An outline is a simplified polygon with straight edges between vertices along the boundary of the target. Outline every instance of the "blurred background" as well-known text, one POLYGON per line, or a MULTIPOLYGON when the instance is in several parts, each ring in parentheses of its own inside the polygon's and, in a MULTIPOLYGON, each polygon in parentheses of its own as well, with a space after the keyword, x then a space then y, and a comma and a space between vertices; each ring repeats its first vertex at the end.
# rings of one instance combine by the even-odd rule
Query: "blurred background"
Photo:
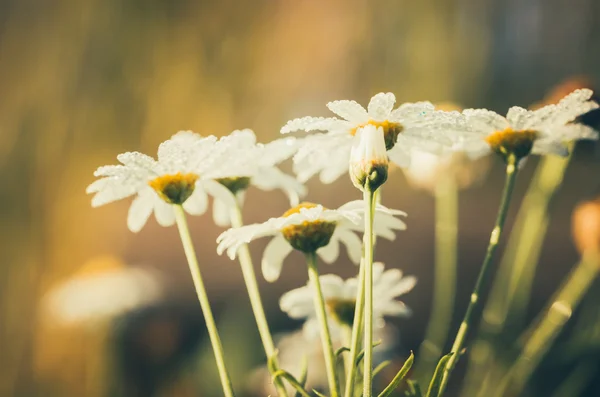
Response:
MULTIPOLYGON (((116 154, 131 150, 154 154, 158 144, 182 128, 220 136, 239 128, 252 128, 263 142, 278 138, 279 128, 289 119, 306 115, 327 115, 326 101, 352 98, 366 105, 373 93, 394 91, 399 101, 453 102, 465 107, 485 107, 504 113, 510 105, 528 106, 540 101, 558 84, 575 77, 589 86, 600 83, 600 2, 596 0, 372 0, 257 0, 253 2, 172 0, 1 0, 0 5, 0 281, 0 396, 176 396, 219 395, 212 356, 176 229, 159 227, 153 219, 138 235, 126 229, 127 200, 94 210, 85 191, 99 165, 115 163, 116 154), (52 295, 52 291, 66 284, 68 291, 52 295), (96 284, 76 283, 80 279, 97 280, 96 284), (118 309, 106 312, 105 306, 112 302, 118 309)), ((412 318, 396 321, 399 357, 419 347, 429 318, 433 281, 434 201, 430 193, 412 188, 400 171, 395 171, 385 188, 384 205, 407 211, 409 228, 394 241, 378 244, 377 259, 418 277, 417 287, 403 299, 414 312, 412 318)), ((243 377, 264 361, 238 265, 216 255, 215 239, 221 232, 208 214, 191 220, 192 233, 216 313, 231 371, 244 383, 243 377)), ((570 237, 570 213, 578 201, 597 191, 600 171, 595 145, 580 143, 552 206, 553 213, 527 315, 533 318, 578 258, 570 237)), ((503 164, 493 160, 486 178, 460 194, 458 291, 452 334, 462 318, 492 227, 503 181, 503 164)), ((269 321, 275 334, 298 328, 277 308, 280 294, 307 282, 301 255, 291 255, 277 284, 260 281, 269 321)), ((244 221, 257 222, 282 214, 288 207, 284 194, 248 191, 244 221)), ((308 200, 333 207, 360 196, 348 179, 342 178, 331 186, 310 180, 308 200)), ((508 230, 538 161, 528 161, 518 182, 508 230)), ((538 391, 553 386, 567 371, 558 364, 543 372, 538 391)), ((600 376, 599 345, 583 348, 590 355, 588 380, 600 376)), ((343 253, 337 265, 321 269, 351 277, 356 271, 343 253)), ((257 264, 266 242, 261 240, 250 247, 257 264)), ((586 381, 581 395, 598 395, 598 385, 586 381)), ((452 384, 448 395, 458 395, 458 386, 452 384)), ((253 394, 241 384, 240 393, 253 394)))

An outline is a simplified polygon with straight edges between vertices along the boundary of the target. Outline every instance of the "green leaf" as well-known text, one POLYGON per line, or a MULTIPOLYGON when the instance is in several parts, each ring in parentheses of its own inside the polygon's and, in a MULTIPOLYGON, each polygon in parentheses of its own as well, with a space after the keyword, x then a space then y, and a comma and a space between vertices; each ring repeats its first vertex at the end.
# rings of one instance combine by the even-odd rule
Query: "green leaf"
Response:
POLYGON ((426 397, 438 397, 440 392, 440 386, 446 369, 447 363, 453 354, 454 353, 449 353, 442 357, 438 363, 430 384, 428 390, 426 397))
POLYGON ((380 393, 378 397, 386 397, 390 395, 400 384, 411 368, 413 364, 414 360, 414 355, 411 351, 411 354, 402 367, 395 376, 387 387, 380 393))
POLYGON ((309 393, 308 393, 297 379, 291 374, 284 370, 279 369, 273 375, 273 379, 274 381, 280 378, 287 380, 290 385, 296 389, 299 394, 303 397, 311 397, 309 393))
POLYGON ((420 387, 420 386, 416 380, 407 379, 408 390, 406 391, 405 396, 410 397, 422 397, 422 393, 420 387))
MULTIPOLYGON (((355 365, 358 366, 363 358, 365 353, 364 349, 360 351, 356 358, 355 365)), ((373 347, 375 347, 381 344, 383 342, 380 340, 378 341, 373 343, 373 347)))
MULTIPOLYGON (((306 384, 308 372, 308 359, 307 355, 304 355, 302 361, 301 372, 299 380, 298 378, 298 382, 304 389, 306 384)), ((302 397, 302 396, 298 391, 295 393, 295 397, 302 397)))
POLYGON ((271 374, 274 374, 278 369, 276 364, 276 360, 278 355, 278 350, 275 350, 273 354, 269 358, 268 356, 267 367, 268 369, 271 374))
POLYGON ((346 352, 350 352, 350 349, 346 347, 341 347, 335 351, 335 356, 339 358, 340 357, 342 353, 346 352))
POLYGON ((327 396, 321 393, 314 389, 312 391, 320 397, 327 397, 327 396))
POLYGON ((385 360, 387 361, 384 361, 374 368, 372 375, 374 377, 386 367, 390 364, 391 364, 391 361, 389 360, 385 360))

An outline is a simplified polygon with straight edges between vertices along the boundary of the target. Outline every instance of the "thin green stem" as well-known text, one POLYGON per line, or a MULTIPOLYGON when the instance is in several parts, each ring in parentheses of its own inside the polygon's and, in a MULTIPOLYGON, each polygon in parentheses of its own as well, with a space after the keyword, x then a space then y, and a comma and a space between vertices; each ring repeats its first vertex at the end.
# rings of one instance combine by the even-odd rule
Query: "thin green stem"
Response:
POLYGON ((309 279, 314 290, 314 303, 315 309, 321 330, 320 334, 325 361, 327 374, 331 397, 339 397, 339 388, 336 370, 336 361, 328 323, 325 302, 323 296, 319 278, 319 273, 316 261, 316 253, 306 253, 309 279))
POLYGON ((507 329, 522 329, 523 324, 540 253, 550 220, 549 208, 552 200, 561 183, 572 156, 565 158, 554 156, 546 156, 541 159, 518 212, 489 295, 488 302, 484 308, 477 339, 473 344, 463 394, 468 395, 488 396, 491 392, 484 384, 492 387, 497 386, 494 373, 501 368, 492 368, 496 354, 493 347, 494 340, 507 329))
POLYGON ((367 243, 364 247, 364 263, 365 267, 364 288, 365 303, 364 312, 364 350, 365 348, 364 362, 363 397, 372 397, 373 347, 373 237, 374 199, 374 193, 368 189, 365 189, 363 196, 365 211, 364 217, 365 221, 365 235, 368 237, 363 240, 367 243))
POLYGON ((449 177, 437 185, 435 191, 435 259, 433 305, 424 340, 419 350, 421 354, 415 371, 419 379, 423 381, 430 379, 435 369, 438 360, 443 351, 449 332, 453 311, 456 287, 457 247, 458 213, 458 191, 456 183, 449 177))
POLYGON ((181 205, 173 205, 177 225, 182 243, 192 277, 194 285, 203 314, 216 361, 220 379, 225 397, 233 397, 234 394, 230 378, 225 365, 223 349, 204 284, 187 224, 185 213, 181 205))
POLYGON ((598 252, 588 252, 583 257, 551 300, 542 319, 537 322, 537 326, 527 331, 524 335, 530 335, 525 344, 519 357, 509 371, 497 392, 498 397, 504 395, 504 391, 510 387, 510 395, 519 395, 531 375, 552 345, 558 335, 563 328, 597 276, 600 271, 600 264, 598 252))
MULTIPOLYGON (((272 357, 273 366, 278 370, 278 362, 275 356, 276 351, 265 313, 250 253, 247 245, 245 244, 238 249, 238 256, 244 280, 248 293, 251 305, 265 353, 268 359, 272 357)), ((236 206, 231 210, 230 214, 231 222, 233 227, 241 227, 243 224, 241 209, 236 199, 236 206)), ((287 397, 287 392, 280 378, 275 378, 274 383, 279 395, 283 397, 287 397)))
MULTIPOLYGON (((365 272, 364 259, 362 259, 360 263, 358 281, 357 295, 356 300, 352 330, 351 342, 349 355, 351 363, 356 363, 357 358, 361 348, 362 332, 364 312, 364 276, 365 272)), ((346 375, 345 397, 353 397, 356 378, 358 368, 357 365, 351 365, 346 375)), ((368 237, 366 233, 364 237, 368 237)))
POLYGON ((512 155, 507 159, 506 174, 506 178, 501 201, 493 231, 492 231, 489 243, 475 286, 471 295, 470 302, 451 349, 452 355, 447 363, 440 387, 438 396, 442 396, 444 392, 452 372, 461 354, 461 351, 464 347, 468 332, 475 319, 475 312, 478 305, 483 288, 486 283, 490 273, 492 261, 501 236, 516 180, 517 172, 517 161, 512 155))

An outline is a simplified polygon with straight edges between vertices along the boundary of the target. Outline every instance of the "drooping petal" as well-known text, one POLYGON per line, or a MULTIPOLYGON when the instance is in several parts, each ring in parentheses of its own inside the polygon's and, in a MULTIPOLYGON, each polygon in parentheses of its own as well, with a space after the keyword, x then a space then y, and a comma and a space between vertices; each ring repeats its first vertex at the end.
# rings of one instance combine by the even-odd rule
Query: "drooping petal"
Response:
POLYGON ((317 254, 324 262, 328 264, 332 264, 336 260, 339 255, 339 241, 335 231, 330 240, 329 244, 317 250, 317 254))
POLYGON ((154 198, 154 207, 155 217, 158 223, 162 226, 167 227, 173 225, 175 222, 175 214, 171 204, 168 204, 161 199, 157 195, 154 198))
POLYGON ((407 146, 397 143, 392 149, 388 151, 388 156, 390 161, 396 165, 401 168, 408 168, 411 163, 411 159, 410 148, 407 148, 407 146))
POLYGON ((365 109, 361 105, 354 101, 350 100, 338 100, 327 103, 327 108, 339 116, 355 124, 359 124, 364 123, 369 121, 369 115, 365 109))
POLYGON ((383 121, 387 120, 390 116, 392 110, 395 103, 396 99, 393 93, 379 93, 374 96, 371 99, 368 106, 368 112, 369 116, 375 120, 379 121, 383 121))
POLYGON ((136 233, 140 231, 146 223, 154 208, 154 202, 156 193, 149 187, 141 191, 140 191, 137 197, 133 200, 128 212, 127 225, 130 231, 136 233))
POLYGON ((362 256, 362 243, 360 238, 356 234, 349 230, 340 226, 337 231, 336 229, 337 236, 342 243, 346 246, 348 256, 353 263, 359 264, 362 256))
POLYGON ((279 277, 284 259, 289 255, 293 248, 291 246, 282 235, 278 235, 268 243, 265 249, 261 263, 262 272, 265 279, 269 282, 275 282, 279 277))
POLYGON ((208 207, 208 199, 207 194, 200 184, 197 184, 194 191, 190 197, 183 203, 183 207, 188 214, 195 215, 201 215, 205 213, 208 207))
POLYGON ((236 199, 232 192, 220 183, 213 180, 203 180, 199 183, 206 191, 206 192, 214 197, 214 198, 219 200, 225 205, 229 208, 235 207, 236 203, 236 199))
POLYGON ((216 225, 222 227, 227 227, 231 225, 231 221, 230 217, 231 207, 221 200, 216 197, 213 201, 213 219, 216 225))
POLYGON ((545 155, 550 154, 557 155, 562 157, 566 157, 569 153, 568 147, 566 141, 555 140, 551 139, 539 139, 534 142, 532 150, 532 154, 545 155))

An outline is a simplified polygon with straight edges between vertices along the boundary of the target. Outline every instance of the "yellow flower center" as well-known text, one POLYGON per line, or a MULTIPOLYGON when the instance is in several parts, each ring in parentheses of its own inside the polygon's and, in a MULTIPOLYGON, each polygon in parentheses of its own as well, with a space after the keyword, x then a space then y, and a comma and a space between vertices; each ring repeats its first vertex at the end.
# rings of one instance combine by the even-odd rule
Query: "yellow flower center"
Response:
POLYGON ((332 316, 338 323, 352 327, 354 319, 354 315, 356 303, 356 301, 352 299, 347 299, 345 300, 333 298, 326 301, 327 308, 332 316))
POLYGON ((248 177, 230 177, 226 178, 220 178, 215 180, 223 185, 235 195, 240 191, 244 191, 248 188, 251 179, 248 177))
MULTIPOLYGON (((284 227, 281 231, 284 237, 293 248, 306 253, 311 253, 322 247, 327 245, 330 241, 336 226, 336 222, 326 222, 319 219, 314 221, 304 221, 303 223, 284 227)), ((283 214, 283 217, 288 217, 294 214, 300 213, 300 210, 304 208, 308 209, 317 207, 317 204, 307 202, 303 202, 297 206, 290 209, 283 214)))
POLYGON ((530 154, 534 143, 538 136, 538 132, 533 130, 518 130, 516 131, 511 128, 506 129, 501 131, 497 131, 489 135, 485 139, 492 149, 506 160, 510 155, 514 156, 517 161, 530 154))
POLYGON ((196 181, 200 177, 193 173, 188 173, 184 174, 179 172, 176 174, 162 175, 148 182, 148 183, 158 194, 164 201, 170 204, 183 204, 192 194, 194 190, 196 181))
POLYGON ((358 126, 350 131, 350 134, 354 136, 359 128, 364 127, 368 125, 372 125, 377 128, 381 127, 384 132, 384 138, 386 146, 386 150, 389 150, 393 148, 397 140, 398 136, 403 130, 403 126, 399 123, 392 122, 388 121, 379 121, 369 120, 369 121, 358 126))

